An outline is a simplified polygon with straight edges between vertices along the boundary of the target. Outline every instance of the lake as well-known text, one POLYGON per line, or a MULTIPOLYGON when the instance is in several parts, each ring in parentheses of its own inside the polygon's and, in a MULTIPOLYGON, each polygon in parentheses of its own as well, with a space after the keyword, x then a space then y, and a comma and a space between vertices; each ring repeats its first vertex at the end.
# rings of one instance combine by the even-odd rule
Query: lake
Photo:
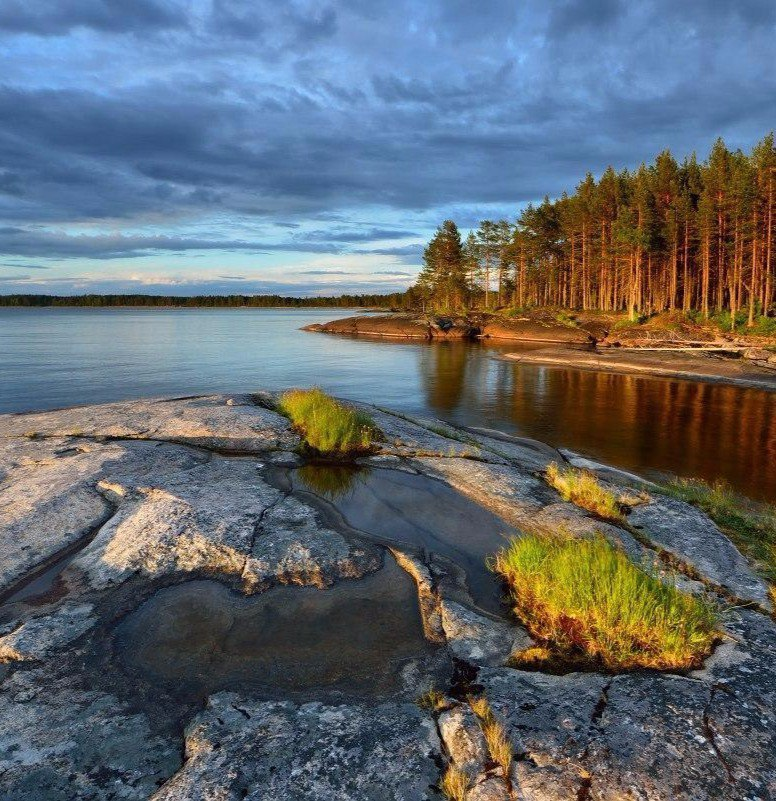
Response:
POLYGON ((162 309, 0 308, 0 412, 26 411, 147 396, 168 396, 317 384, 336 395, 375 403, 411 414, 437 417, 457 423, 491 427, 532 437, 647 476, 665 472, 714 480, 720 478, 752 498, 776 501, 776 395, 765 391, 652 377, 620 375, 510 363, 493 358, 517 347, 505 344, 400 342, 366 340, 299 331, 301 326, 353 313, 340 309, 162 309))

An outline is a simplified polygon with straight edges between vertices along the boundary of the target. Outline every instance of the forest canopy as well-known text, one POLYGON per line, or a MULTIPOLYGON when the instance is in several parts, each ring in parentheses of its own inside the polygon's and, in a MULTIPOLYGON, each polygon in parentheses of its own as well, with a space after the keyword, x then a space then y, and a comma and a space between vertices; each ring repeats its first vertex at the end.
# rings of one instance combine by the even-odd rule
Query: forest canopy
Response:
POLYGON ((628 311, 631 317, 667 310, 696 311, 705 318, 726 312, 732 321, 743 315, 751 326, 756 318, 774 311, 774 192, 776 181, 776 151, 772 132, 748 153, 729 150, 719 138, 703 163, 693 154, 679 163, 667 149, 651 164, 617 172, 610 165, 597 181, 589 172, 570 195, 526 206, 514 222, 485 220, 464 239, 454 221, 444 221, 424 251, 424 268, 410 294, 425 304, 445 309, 545 306, 550 305, 583 310, 628 311))

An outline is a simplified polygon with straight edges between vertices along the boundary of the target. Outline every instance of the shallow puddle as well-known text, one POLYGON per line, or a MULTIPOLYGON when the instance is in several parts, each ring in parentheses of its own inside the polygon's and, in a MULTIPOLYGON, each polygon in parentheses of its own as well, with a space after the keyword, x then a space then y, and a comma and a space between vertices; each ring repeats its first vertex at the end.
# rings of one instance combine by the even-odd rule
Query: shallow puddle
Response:
POLYGON ((308 465, 292 472, 294 488, 315 493, 332 504, 350 525, 380 539, 397 545, 408 544, 448 558, 465 571, 470 593, 478 605, 492 612, 503 612, 501 584, 487 568, 486 560, 506 544, 506 538, 518 532, 500 518, 439 481, 423 476, 390 469, 364 469, 308 465))
POLYGON ((161 590, 120 623, 116 631, 117 656, 126 672, 155 686, 160 685, 184 699, 198 699, 223 689, 246 690, 270 697, 299 695, 317 697, 328 691, 359 696, 382 696, 401 690, 400 671, 411 660, 428 658, 434 650, 423 635, 415 584, 388 554, 383 569, 362 579, 343 581, 326 590, 303 587, 277 587, 257 596, 246 597, 212 580, 195 580, 161 590))

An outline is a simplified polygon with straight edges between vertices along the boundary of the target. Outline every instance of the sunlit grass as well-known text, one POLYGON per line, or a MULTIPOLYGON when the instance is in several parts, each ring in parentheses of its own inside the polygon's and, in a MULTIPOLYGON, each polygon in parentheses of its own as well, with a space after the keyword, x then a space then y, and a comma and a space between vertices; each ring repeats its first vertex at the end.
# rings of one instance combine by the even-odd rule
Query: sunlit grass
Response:
POLYGON ((469 785, 469 779, 465 773, 451 763, 447 768, 442 778, 440 785, 440 789, 445 798, 451 801, 464 801, 469 785))
POLYGON ((501 723, 495 717, 486 698, 482 697, 469 697, 469 703, 478 720, 492 760, 502 767, 504 778, 508 778, 513 755, 511 744, 501 723))
POLYGON ((535 638, 548 645, 562 658, 575 654, 611 670, 625 670, 640 667, 659 669, 687 669, 699 666, 719 637, 715 608, 705 599, 687 594, 634 565, 625 554, 599 535, 591 539, 575 539, 566 535, 547 536, 532 535, 515 539, 495 557, 493 568, 508 584, 515 613, 535 638))
POLYGON ((447 702, 444 694, 435 688, 432 688, 421 695, 416 701, 417 705, 421 708, 434 712, 440 711, 446 708, 447 702))
POLYGON ((379 437, 379 431, 370 417, 366 414, 343 404, 317 388, 303 390, 290 390, 282 395, 278 404, 280 411, 288 417, 310 447, 321 453, 328 454, 343 454, 368 451, 379 437))
POLYGON ((752 504, 736 495, 729 486, 721 482, 710 484, 698 479, 676 479, 664 487, 665 491, 672 496, 690 503, 703 510, 722 530, 747 557, 751 559, 770 583, 776 585, 776 510, 773 506, 752 504))
POLYGON ((546 475, 548 483, 560 493, 562 498, 605 518, 616 520, 622 519, 622 512, 617 498, 612 492, 603 487, 595 476, 588 471, 571 467, 561 468, 553 461, 547 468, 546 475))

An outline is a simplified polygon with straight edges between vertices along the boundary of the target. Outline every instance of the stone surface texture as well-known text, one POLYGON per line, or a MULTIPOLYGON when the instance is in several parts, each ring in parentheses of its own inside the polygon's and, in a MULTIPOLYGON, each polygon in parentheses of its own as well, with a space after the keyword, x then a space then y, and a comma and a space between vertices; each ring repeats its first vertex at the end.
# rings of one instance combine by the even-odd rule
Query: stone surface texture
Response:
MULTIPOLYGON (((712 593, 723 607, 738 598, 752 605, 727 609, 722 618, 726 636, 702 669, 685 676, 655 673, 551 675, 508 668, 509 654, 534 643, 508 613, 484 612, 470 598, 464 568, 447 554, 395 544, 352 528, 319 498, 294 491, 289 472, 306 458, 286 419, 272 410, 273 393, 132 401, 0 418, 0 797, 5 801, 221 801, 287 799, 405 801, 440 799, 439 782, 449 763, 468 775, 467 801, 712 801, 766 801, 776 796, 776 629, 765 584, 713 522, 692 506, 654 493, 633 508, 627 524, 603 521, 564 501, 542 479, 548 463, 565 457, 549 446, 490 430, 455 428, 440 421, 416 421, 383 409, 366 406, 385 435, 377 450, 360 464, 436 479, 522 532, 564 529, 581 538, 601 532, 638 563, 670 554, 690 591, 712 593), (387 560, 408 583, 408 600, 418 588, 412 622, 428 655, 402 663, 398 688, 369 696, 308 690, 291 698, 262 695, 245 687, 226 687, 195 697, 128 673, 115 656, 119 623, 160 589, 205 576, 266 605, 276 585, 293 584, 316 597, 341 581, 365 588, 387 560), (513 749, 508 776, 489 752, 481 721, 469 705, 472 698, 485 698, 513 749), (413 703, 434 686, 433 705, 413 703)), ((228 618, 218 621, 223 642, 240 642, 239 624, 228 618)), ((594 466, 620 486, 632 477, 594 466)), ((459 336, 455 325, 434 321, 442 336, 459 336)))

